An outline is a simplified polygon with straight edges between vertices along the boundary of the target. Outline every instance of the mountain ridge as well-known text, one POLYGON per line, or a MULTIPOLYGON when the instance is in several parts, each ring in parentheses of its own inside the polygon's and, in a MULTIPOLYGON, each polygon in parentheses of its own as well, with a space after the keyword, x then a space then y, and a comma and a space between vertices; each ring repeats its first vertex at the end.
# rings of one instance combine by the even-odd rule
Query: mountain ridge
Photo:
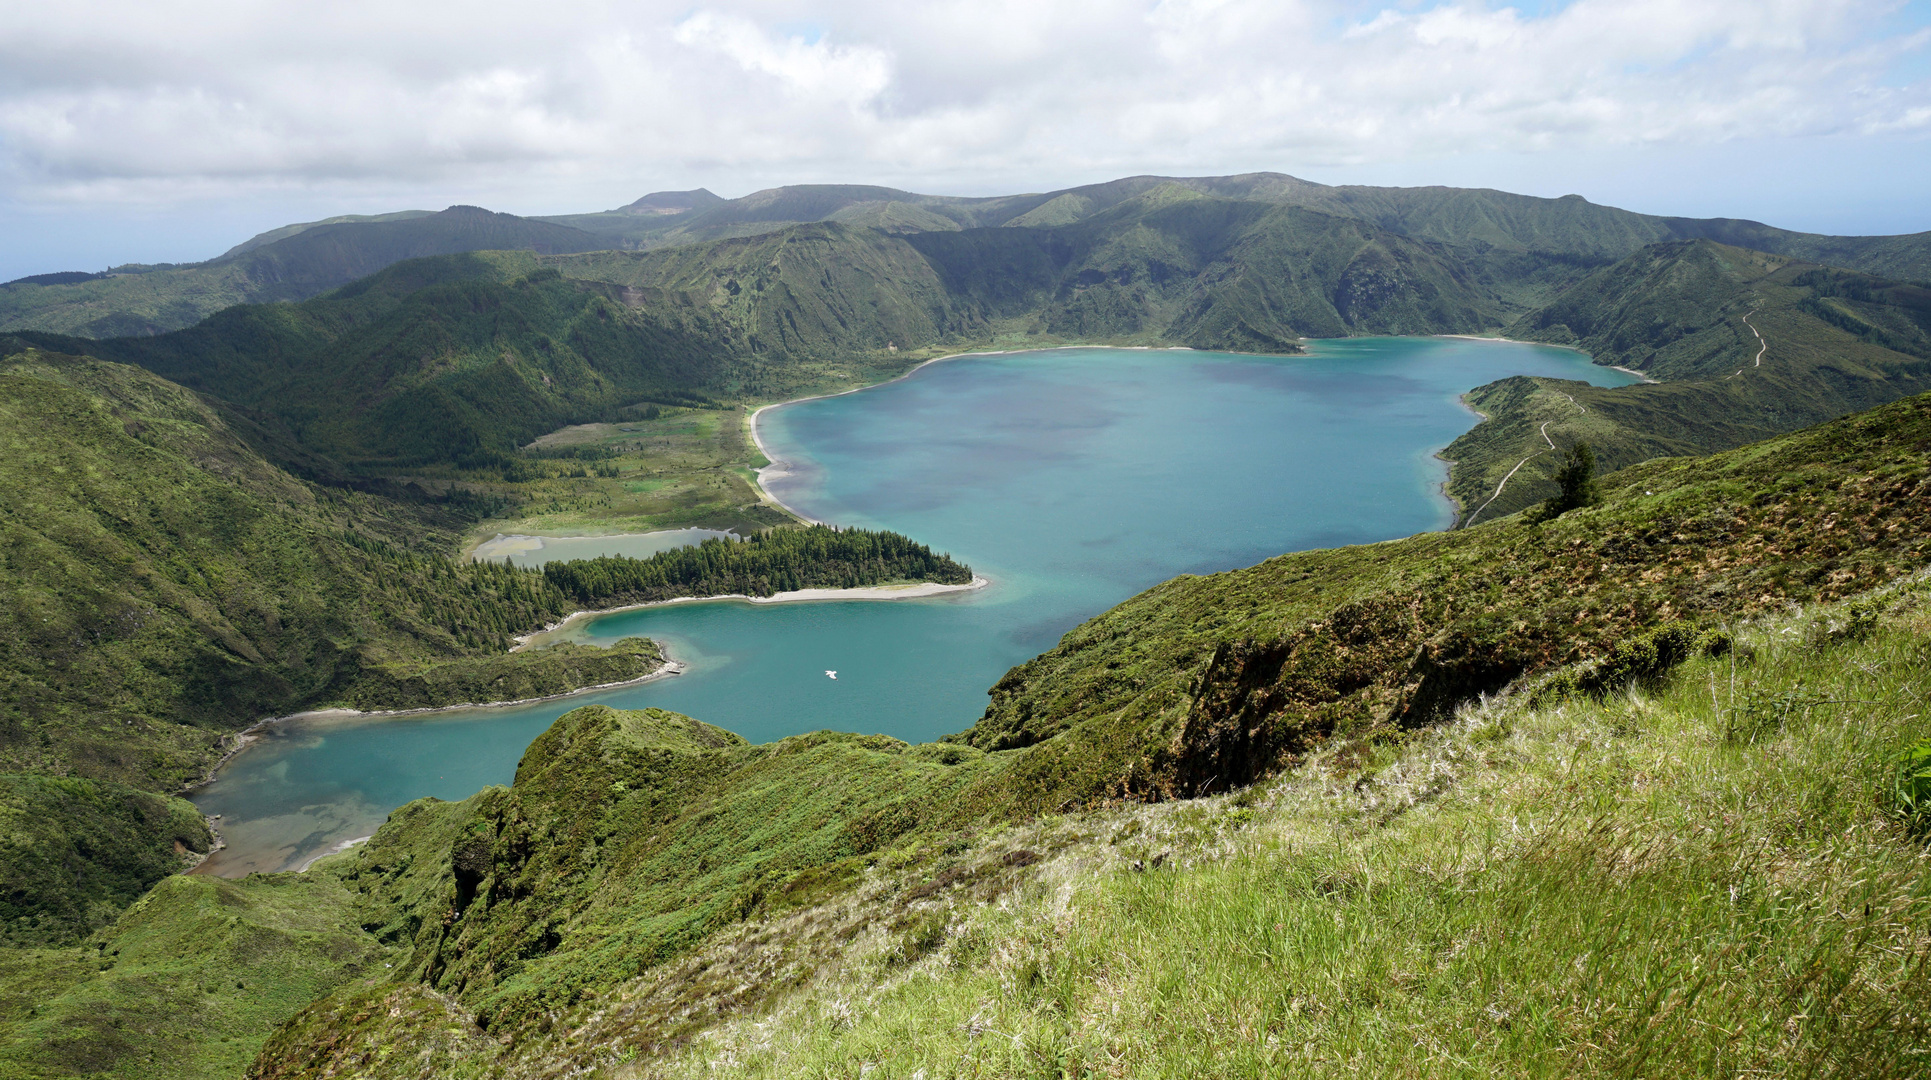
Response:
POLYGON ((1503 279, 1516 276, 1499 254, 1580 260, 1604 266, 1651 242, 1706 238, 1906 280, 1931 280, 1931 233, 1868 237, 1837 237, 1794 232, 1752 221, 1644 215, 1591 203, 1577 195, 1552 200, 1482 188, 1327 186, 1274 172, 1216 177, 1137 176, 1043 193, 977 197, 934 196, 867 185, 798 185, 767 189, 726 201, 704 190, 655 192, 613 211, 520 218, 525 235, 504 229, 413 246, 396 241, 400 226, 438 216, 418 211, 334 218, 269 230, 209 262, 91 281, 0 286, 0 330, 34 329, 99 337, 179 329, 232 303, 304 299, 379 269, 400 257, 500 248, 647 249, 741 237, 826 219, 902 234, 992 227, 1070 226, 1164 185, 1224 198, 1293 206, 1365 221, 1417 241, 1447 243, 1495 262, 1503 279), (666 204, 646 209, 640 205, 661 197, 666 204))

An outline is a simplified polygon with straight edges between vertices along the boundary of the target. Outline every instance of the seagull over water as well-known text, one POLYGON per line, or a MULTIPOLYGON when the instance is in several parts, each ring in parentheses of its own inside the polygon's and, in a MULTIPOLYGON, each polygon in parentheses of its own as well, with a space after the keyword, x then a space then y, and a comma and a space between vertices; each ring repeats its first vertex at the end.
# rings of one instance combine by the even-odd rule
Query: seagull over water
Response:
POLYGON ((833 680, 836 680, 838 676, 836 670, 826 670, 825 673, 827 677, 833 680))

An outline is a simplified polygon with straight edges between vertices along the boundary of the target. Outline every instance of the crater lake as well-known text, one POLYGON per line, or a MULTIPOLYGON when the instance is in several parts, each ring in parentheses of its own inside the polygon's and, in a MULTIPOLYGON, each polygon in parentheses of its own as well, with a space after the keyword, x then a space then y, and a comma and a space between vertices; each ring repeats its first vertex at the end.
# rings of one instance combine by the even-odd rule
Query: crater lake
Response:
MULTIPOLYGON (((688 669, 676 678, 524 705, 391 716, 313 715, 268 725, 193 801, 218 821, 227 844, 203 869, 223 876, 295 868, 374 830, 393 808, 423 796, 461 800, 489 784, 509 783, 525 746, 562 713, 587 704, 674 709, 761 743, 826 727, 925 741, 972 726, 984 709, 987 690, 1010 668, 1048 649, 1070 628, 1166 578, 1247 566, 1283 552, 1383 540, 1451 525, 1454 512, 1441 491, 1447 465, 1433 455, 1478 420, 1458 399, 1469 389, 1508 375, 1540 375, 1619 386, 1636 380, 1569 349, 1451 337, 1314 340, 1304 356, 1257 356, 1170 350, 1080 348, 960 357, 929 365, 894 383, 765 410, 758 431, 777 468, 767 470, 767 491, 803 515, 834 524, 896 530, 964 561, 992 584, 972 592, 898 601, 840 600, 761 605, 721 599, 640 609, 578 622, 574 638, 604 644, 630 635, 656 638, 688 669)), ((594 555, 594 544, 571 540, 571 554, 594 555)))

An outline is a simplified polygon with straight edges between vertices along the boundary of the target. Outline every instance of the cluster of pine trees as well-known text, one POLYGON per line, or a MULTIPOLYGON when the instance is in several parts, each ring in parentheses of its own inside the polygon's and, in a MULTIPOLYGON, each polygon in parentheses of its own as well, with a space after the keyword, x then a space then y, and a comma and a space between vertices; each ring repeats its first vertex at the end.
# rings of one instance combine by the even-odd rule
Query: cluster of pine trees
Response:
POLYGON ((806 588, 853 588, 910 580, 964 585, 972 580, 971 568, 895 532, 812 526, 808 528, 772 530, 741 541, 716 539, 642 559, 610 557, 547 564, 542 573, 550 585, 580 604, 603 606, 613 603, 636 603, 680 597, 740 594, 758 596, 806 588))
POLYGON ((419 634, 447 633, 457 649, 504 649, 514 635, 557 620, 572 610, 683 597, 740 594, 759 596, 803 588, 849 588, 903 581, 963 584, 972 580, 971 569, 898 533, 814 526, 801 529, 779 529, 740 540, 715 540, 642 559, 613 557, 552 563, 540 570, 517 567, 508 562, 458 563, 439 556, 415 553, 349 530, 340 535, 356 553, 357 574, 371 586, 361 601, 376 608, 386 621, 417 624, 419 634))
POLYGON ((470 649, 506 649, 511 637, 560 618, 572 609, 570 600, 536 571, 518 568, 508 563, 459 563, 441 556, 409 552, 381 540, 350 531, 342 534, 348 545, 362 553, 360 575, 373 586, 360 600, 380 612, 387 623, 413 620, 447 632, 456 643, 470 649))

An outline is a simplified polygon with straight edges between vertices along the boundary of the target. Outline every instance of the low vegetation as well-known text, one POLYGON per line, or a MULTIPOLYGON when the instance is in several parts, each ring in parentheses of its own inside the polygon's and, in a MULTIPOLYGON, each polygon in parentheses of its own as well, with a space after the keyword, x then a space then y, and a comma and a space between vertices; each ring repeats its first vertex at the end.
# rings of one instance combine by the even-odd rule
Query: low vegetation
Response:
POLYGON ((0 941, 11 945, 70 944, 107 925, 158 880, 194 865, 210 851, 213 840, 207 823, 192 803, 105 780, 0 773, 0 941))
MULTIPOLYGON (((1313 756, 1297 771, 1226 798, 1095 813, 1070 826, 1037 825, 983 840, 961 862, 1061 842, 1051 857, 996 893, 963 885, 931 894, 895 917, 890 900, 908 881, 882 868, 866 881, 871 920, 854 943, 808 967, 796 992, 781 992, 687 1042, 597 1043, 632 996, 600 1004, 569 1048, 556 1047, 538 1074, 571 1060, 611 1077, 862 1075, 1020 1077, 1043 1075, 1392 1076, 1919 1076, 1931 1027, 1931 883, 1916 822, 1893 794, 1897 762, 1931 739, 1921 689, 1931 677, 1931 615, 1922 585, 1874 622, 1833 606, 1741 626, 1735 653, 1686 663, 1667 676, 1538 707, 1520 693, 1465 708, 1451 724, 1401 737, 1346 742, 1313 756)), ((729 982, 762 928, 749 926, 706 952, 713 982, 729 982)))
POLYGON ((357 975, 382 970, 384 950, 353 922, 353 910, 339 883, 323 875, 284 874, 233 881, 181 874, 163 879, 109 927, 79 947, 0 949, 0 1076, 13 1080, 62 1080, 77 1076, 190 1078, 239 1076, 247 1069, 268 1033, 309 1002, 357 975))

